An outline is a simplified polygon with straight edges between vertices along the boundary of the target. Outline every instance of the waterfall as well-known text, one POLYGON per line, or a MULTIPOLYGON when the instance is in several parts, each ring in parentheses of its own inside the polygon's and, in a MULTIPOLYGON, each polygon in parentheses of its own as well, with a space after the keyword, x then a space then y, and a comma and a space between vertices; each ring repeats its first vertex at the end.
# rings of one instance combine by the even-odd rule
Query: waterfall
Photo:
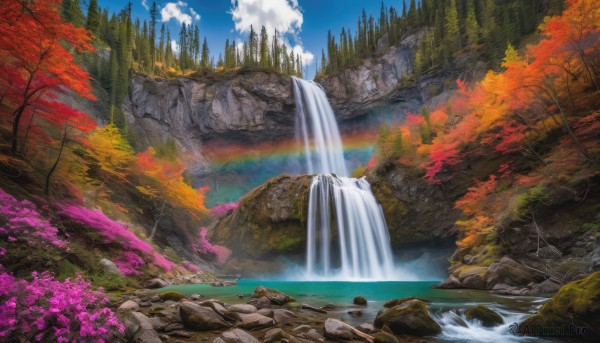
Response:
POLYGON ((343 155, 343 148, 340 134, 333 111, 322 89, 316 83, 293 77, 293 82, 297 113, 296 128, 298 138, 302 140, 308 172, 317 175, 313 178, 310 190, 307 226, 306 275, 311 279, 340 280, 388 280, 393 278, 394 270, 389 235, 381 207, 377 202, 366 179, 350 178, 343 155))

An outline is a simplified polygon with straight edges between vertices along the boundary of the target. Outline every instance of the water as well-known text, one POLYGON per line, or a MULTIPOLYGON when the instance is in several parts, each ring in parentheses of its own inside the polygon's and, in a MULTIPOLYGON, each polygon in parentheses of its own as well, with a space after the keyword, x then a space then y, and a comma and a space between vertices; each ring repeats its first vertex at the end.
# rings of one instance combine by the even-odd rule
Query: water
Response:
POLYGON ((306 281, 240 280, 237 286, 225 287, 212 287, 208 285, 184 285, 170 286, 160 291, 175 290, 185 295, 200 294, 209 298, 216 298, 230 304, 237 303, 245 303, 256 287, 260 285, 280 290, 296 299, 298 303, 290 306, 296 306, 303 302, 317 307, 329 304, 337 305, 337 310, 328 311, 327 317, 340 319, 352 325, 358 325, 365 322, 372 323, 378 311, 383 309, 383 302, 392 299, 413 296, 430 301, 428 308, 434 318, 442 327, 442 333, 433 338, 436 342, 544 342, 540 338, 515 337, 509 333, 509 326, 515 322, 520 322, 530 314, 534 313, 546 299, 538 297, 514 297, 497 295, 475 290, 442 290, 431 287, 439 281, 427 281, 407 282, 403 281, 361 282, 328 281, 324 282, 306 281), (498 313, 503 317, 505 324, 491 328, 482 327, 477 321, 467 321, 463 314, 465 309, 482 303, 498 313), (358 295, 363 296, 369 301, 367 307, 352 305, 353 298, 358 295), (360 309, 364 314, 360 317, 352 317, 346 313, 352 309, 360 309), (243 294, 243 299, 237 296, 243 294))
POLYGON ((314 82, 293 77, 293 81, 296 106, 296 128, 298 139, 302 138, 308 174, 333 173, 342 176, 349 176, 344 157, 341 136, 333 111, 322 89, 314 82))
POLYGON ((326 278, 335 275, 336 279, 347 280, 387 280, 395 278, 393 259, 390 247, 389 235, 381 208, 372 194, 369 183, 364 179, 358 179, 343 177, 336 177, 330 174, 319 174, 313 180, 311 185, 309 203, 309 213, 307 227, 307 257, 306 270, 308 275, 314 278, 326 278), (331 246, 332 241, 330 237, 332 227, 337 227, 337 239, 333 241, 333 246, 338 252, 339 260, 337 269, 332 265, 331 246))
POLYGON ((372 194, 369 183, 364 179, 349 178, 343 154, 343 148, 340 134, 333 111, 322 89, 315 83, 297 78, 293 78, 297 115, 297 131, 302 140, 308 172, 320 174, 313 178, 310 190, 307 226, 306 275, 311 280, 392 280, 396 278, 394 271, 389 235, 381 207, 372 194))

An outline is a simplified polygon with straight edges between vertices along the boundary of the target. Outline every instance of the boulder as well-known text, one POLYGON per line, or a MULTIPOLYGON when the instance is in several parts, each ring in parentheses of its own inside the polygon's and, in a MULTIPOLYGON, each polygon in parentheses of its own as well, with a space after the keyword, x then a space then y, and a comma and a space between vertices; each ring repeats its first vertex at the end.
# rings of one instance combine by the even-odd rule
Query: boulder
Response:
POLYGON ((276 309, 274 310, 273 311, 273 318, 277 324, 285 324, 290 322, 296 319, 297 317, 295 313, 291 311, 283 309, 276 309))
POLYGON ((283 330, 279 328, 275 328, 266 332, 265 335, 263 339, 263 343, 269 343, 278 342, 283 340, 287 338, 283 330))
POLYGON ((404 297, 406 298, 401 298, 390 300, 385 302, 383 306, 386 308, 390 308, 401 304, 407 301, 416 299, 426 303, 430 302, 429 301, 424 299, 413 297, 404 297))
POLYGON ((118 312, 137 311, 141 308, 140 307, 138 303, 132 300, 127 300, 120 305, 117 310, 118 312))
POLYGON ((258 309, 260 310, 261 309, 270 308, 271 306, 271 301, 265 296, 258 298, 250 299, 247 303, 254 306, 258 309))
POLYGON ((324 328, 324 333, 326 337, 336 340, 345 341, 349 341, 353 338, 353 334, 352 330, 349 326, 338 320, 334 320, 329 318, 325 321, 324 328))
POLYGON ((234 319, 239 322, 238 326, 245 329, 252 330, 260 329, 268 327, 275 325, 274 319, 262 315, 258 313, 251 313, 247 314, 243 313, 237 313, 233 312, 234 319))
POLYGON ((146 282, 145 287, 151 289, 162 288, 168 286, 168 283, 165 281, 159 278, 154 278, 146 282))
POLYGON ((385 331, 379 331, 378 333, 374 334, 374 338, 373 342, 376 343, 399 343, 399 341, 394 335, 389 333, 385 331))
POLYGON ((301 307, 302 309, 306 309, 311 311, 323 314, 327 314, 327 311, 323 310, 324 309, 317 308, 307 304, 302 304, 301 307))
POLYGON ((222 317, 209 307, 205 307, 188 301, 184 301, 179 306, 181 321, 186 328, 204 331, 228 327, 231 325, 224 321, 222 317))
POLYGON ((186 298, 185 297, 185 296, 177 292, 173 291, 166 291, 168 292, 163 292, 159 294, 159 297, 161 301, 174 301, 176 302, 186 298))
POLYGON ((247 332, 237 328, 235 328, 230 330, 226 331, 219 337, 214 340, 213 343, 259 343, 261 342, 247 332))
POLYGON ((587 330, 587 335, 580 330, 580 338, 593 341, 599 341, 600 335, 597 330, 600 326, 600 272, 594 272, 585 278, 577 281, 571 282, 561 287, 557 293, 547 302, 541 307, 537 314, 529 317, 522 323, 522 328, 529 328, 529 335, 536 335, 536 330, 531 329, 538 326, 551 327, 559 327, 566 324, 573 324, 575 327, 587 330))
POLYGON ((504 322, 503 318, 498 314, 484 305, 478 305, 473 307, 468 308, 465 312, 465 317, 469 320, 477 320, 485 327, 491 327, 503 324, 504 322))
POLYGON ((365 297, 361 296, 357 296, 353 298, 353 303, 357 305, 365 306, 367 305, 367 301, 365 297))
POLYGON ((111 261, 103 258, 99 262, 100 265, 105 273, 113 275, 122 276, 122 274, 119 268, 111 261))
POLYGON ((257 312, 257 308, 255 306, 248 304, 235 304, 228 307, 227 310, 231 312, 244 313, 249 314, 247 313, 252 313, 257 312))
POLYGON ((139 312, 128 312, 121 316, 121 320, 125 327, 125 332, 126 336, 131 338, 130 342, 137 343, 161 343, 162 341, 158 334, 154 329, 148 317, 139 312))
POLYGON ((368 334, 373 332, 375 329, 372 323, 362 323, 356 328, 360 331, 368 334))
POLYGON ((283 305, 289 302, 294 301, 294 299, 286 294, 277 290, 266 288, 262 286, 257 286, 251 298, 259 298, 266 297, 272 304, 279 305, 283 305))
POLYGON ((381 328, 386 324, 394 334, 406 334, 420 336, 434 335, 441 332, 441 328, 431 317, 426 307, 424 302, 414 299, 402 303, 378 314, 374 322, 375 328, 381 328))
POLYGON ((506 284, 511 286, 522 287, 527 286, 531 281, 540 282, 544 280, 545 276, 528 268, 512 259, 506 256, 504 256, 497 262, 490 265, 488 269, 487 282, 487 287, 490 288, 497 284, 506 284))

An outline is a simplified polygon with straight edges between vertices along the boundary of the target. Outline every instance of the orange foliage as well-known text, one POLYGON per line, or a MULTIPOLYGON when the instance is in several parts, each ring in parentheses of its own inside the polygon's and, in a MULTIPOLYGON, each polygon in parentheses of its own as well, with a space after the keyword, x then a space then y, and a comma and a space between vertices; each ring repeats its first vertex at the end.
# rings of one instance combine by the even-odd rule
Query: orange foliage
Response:
POLYGON ((139 153, 135 164, 136 170, 140 172, 152 181, 149 186, 137 186, 138 190, 149 196, 157 198, 163 201, 167 200, 172 204, 188 210, 192 215, 206 215, 208 211, 205 206, 205 188, 195 189, 184 181, 183 174, 186 168, 179 159, 170 160, 163 160, 158 158, 155 153, 153 148, 148 148, 146 151, 139 153))

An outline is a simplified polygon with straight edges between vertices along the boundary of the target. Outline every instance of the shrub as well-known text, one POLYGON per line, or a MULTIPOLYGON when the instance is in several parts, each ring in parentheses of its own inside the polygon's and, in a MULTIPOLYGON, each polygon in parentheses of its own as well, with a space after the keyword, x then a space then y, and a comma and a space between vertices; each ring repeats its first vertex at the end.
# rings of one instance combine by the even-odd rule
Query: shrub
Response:
POLYGON ((131 250, 139 252, 158 266, 167 271, 171 271, 172 268, 177 266, 176 264, 167 260, 160 254, 148 243, 139 238, 132 232, 128 230, 126 224, 122 222, 113 220, 109 218, 99 209, 91 210, 81 206, 71 205, 65 205, 58 213, 69 220, 81 225, 95 229, 104 239, 104 244, 117 243, 125 250, 131 250))
POLYGON ((237 202, 235 203, 225 203, 217 205, 214 207, 210 209, 210 215, 217 218, 221 218, 227 215, 235 210, 239 205, 237 202))
POLYGON ((52 246, 60 248, 65 248, 68 242, 61 240, 58 236, 58 229, 50 224, 50 223, 38 210, 35 204, 26 200, 20 201, 0 188, 0 237, 4 237, 9 243, 20 241, 26 242, 28 245, 40 248, 47 246, 52 246))
POLYGON ((101 291, 94 291, 89 284, 80 276, 74 279, 66 279, 63 283, 57 280, 47 272, 40 274, 32 273, 33 278, 32 282, 16 279, 11 275, 0 270, 0 340, 17 341, 54 341, 59 342, 92 341, 98 342, 111 341, 115 332, 124 333, 124 328, 112 311, 104 305, 109 302, 101 291))

